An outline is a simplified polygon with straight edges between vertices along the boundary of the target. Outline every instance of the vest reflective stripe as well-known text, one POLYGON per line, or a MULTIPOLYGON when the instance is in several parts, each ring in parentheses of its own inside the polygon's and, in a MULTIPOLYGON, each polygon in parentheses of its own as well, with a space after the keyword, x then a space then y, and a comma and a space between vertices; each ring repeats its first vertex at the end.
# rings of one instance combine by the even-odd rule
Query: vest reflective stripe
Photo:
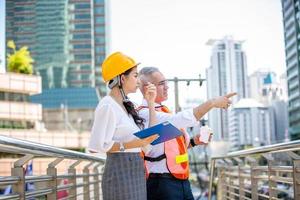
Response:
POLYGON ((176 156, 176 164, 180 164, 181 163, 189 161, 188 160, 188 155, 186 152, 185 154, 179 155, 176 156))
MULTIPOLYGON (((187 147, 186 145, 184 136, 180 136, 180 137, 175 138, 164 143, 164 150, 166 157, 166 164, 169 171, 175 178, 180 179, 188 179, 189 175, 189 167, 188 160, 187 147)), ((159 107, 155 107, 156 111, 161 112, 170 113, 169 109, 167 107, 163 106, 157 106, 159 107)), ((143 107, 139 107, 138 110, 140 110, 144 108, 149 108, 144 106, 143 107)), ((147 165, 145 165, 146 169, 146 172, 148 172, 147 165)), ((182 129, 180 130, 184 131, 186 130, 182 129)))

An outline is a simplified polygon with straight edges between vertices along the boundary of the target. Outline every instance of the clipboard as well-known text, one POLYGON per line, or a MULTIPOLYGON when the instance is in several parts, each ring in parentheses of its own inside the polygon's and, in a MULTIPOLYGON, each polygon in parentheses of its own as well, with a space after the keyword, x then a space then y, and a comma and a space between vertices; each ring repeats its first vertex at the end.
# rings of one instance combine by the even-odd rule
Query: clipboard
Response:
POLYGON ((159 138, 158 138, 151 143, 151 145, 155 145, 172 139, 177 137, 183 135, 183 133, 169 122, 165 122, 159 124, 143 130, 138 132, 134 133, 134 135, 142 139, 152 135, 157 134, 159 135, 159 138))

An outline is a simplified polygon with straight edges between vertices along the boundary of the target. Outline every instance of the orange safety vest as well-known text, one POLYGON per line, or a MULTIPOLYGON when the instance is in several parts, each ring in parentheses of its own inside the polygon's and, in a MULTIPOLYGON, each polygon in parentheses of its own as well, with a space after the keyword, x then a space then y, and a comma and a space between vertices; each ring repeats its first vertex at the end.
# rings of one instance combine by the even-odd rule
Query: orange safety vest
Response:
MULTIPOLYGON (((147 155, 144 155, 144 159, 151 162, 155 162, 159 161, 163 159, 166 159, 166 164, 169 171, 175 178, 183 180, 188 179, 189 175, 189 165, 188 160, 187 147, 184 136, 179 136, 179 137, 172 139, 168 141, 164 142, 164 154, 159 156, 155 158, 148 157, 147 155)), ((156 111, 161 112, 170 113, 169 109, 167 107, 163 106, 154 107, 156 111)), ((142 110, 140 109, 148 108, 147 106, 139 106, 138 111, 142 110)), ((146 172, 148 178, 148 171, 146 163, 145 164, 146 172)), ((184 131, 186 130, 182 129, 180 130, 184 131)))

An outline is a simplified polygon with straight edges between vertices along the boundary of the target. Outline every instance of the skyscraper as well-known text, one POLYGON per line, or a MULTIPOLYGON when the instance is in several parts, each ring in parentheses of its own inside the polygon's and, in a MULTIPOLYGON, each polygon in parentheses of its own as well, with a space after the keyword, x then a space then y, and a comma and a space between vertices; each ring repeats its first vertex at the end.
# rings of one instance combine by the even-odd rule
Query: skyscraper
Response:
POLYGON ((267 107, 269 107, 269 111, 271 120, 271 124, 273 128, 271 135, 271 142, 274 143, 282 142, 288 139, 286 136, 286 132, 288 127, 287 95, 286 86, 286 76, 282 75, 278 79, 276 73, 266 69, 260 69, 252 73, 249 77, 249 92, 250 90, 249 96, 254 99, 263 104, 267 107))
MULTIPOLYGON (((276 76, 275 72, 273 72, 267 69, 259 69, 251 74, 248 78, 249 92, 249 97, 252 98, 256 99, 257 101, 262 102, 264 101, 266 96, 267 96, 266 91, 267 88, 264 79, 269 78, 266 81, 270 81, 270 79, 276 78, 276 76)), ((271 83, 272 81, 271 79, 271 83)))
MULTIPOLYGON (((234 103, 238 101, 239 99, 247 97, 247 79, 246 81, 247 69, 246 58, 245 53, 242 49, 242 45, 243 41, 234 40, 231 36, 227 36, 222 39, 218 40, 210 40, 206 43, 212 46, 211 62, 211 66, 206 70, 207 78, 207 88, 208 98, 212 98, 218 96, 224 95, 230 92, 237 92, 238 96, 233 98, 234 103)), ((219 110, 215 109, 208 113, 209 126, 215 131, 216 139, 223 140, 229 140, 234 143, 236 140, 237 135, 236 128, 236 118, 234 112, 231 110, 219 110)))
POLYGON ((42 76, 43 89, 78 87, 99 87, 103 91, 105 87, 102 81, 100 70, 100 66, 105 56, 105 17, 104 0, 55 0, 51 1, 45 0, 18 0, 20 1, 6 0, 6 40, 13 39, 18 47, 26 45, 30 50, 35 61, 34 65, 36 72, 42 76))
MULTIPOLYGON (((5 31, 5 23, 0 23, 0 31, 2 34, 0 34, 0 50, 1 48, 0 57, 0 73, 4 73, 5 71, 5 45, 4 43, 5 39, 5 35, 3 34, 5 31)), ((4 21, 5 19, 5 2, 3 1, 1 2, 0 3, 0 20, 4 21)))
POLYGON ((93 118, 93 110, 97 103, 100 96, 105 93, 106 89, 105 85, 102 80, 101 71, 101 65, 106 53, 105 14, 105 5, 104 0, 22 0, 16 1, 12 0, 6 0, 6 40, 14 40, 18 48, 22 46, 28 46, 32 56, 35 61, 34 66, 35 72, 42 76, 42 81, 43 93, 35 96, 31 97, 31 101, 42 104, 44 109, 43 112, 43 118, 46 123, 46 128, 52 129, 62 127, 59 123, 63 124, 67 123, 74 127, 81 127, 78 129, 90 129, 90 125, 93 118), (69 116, 69 120, 65 117, 63 118, 68 121, 60 122, 60 116, 69 116), (76 116, 86 116, 81 120, 75 120, 76 116))
POLYGON ((288 95, 289 129, 289 133, 292 140, 300 139, 300 66, 299 62, 300 48, 300 0, 282 0, 282 7, 284 27, 285 47, 286 59, 287 75, 288 95))

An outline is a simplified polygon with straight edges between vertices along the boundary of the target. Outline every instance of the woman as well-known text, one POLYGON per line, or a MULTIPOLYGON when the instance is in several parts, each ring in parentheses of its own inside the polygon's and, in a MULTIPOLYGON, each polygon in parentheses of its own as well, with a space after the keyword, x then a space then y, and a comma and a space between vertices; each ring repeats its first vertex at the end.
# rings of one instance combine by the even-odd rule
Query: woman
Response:
MULTIPOLYGON (((108 82, 108 86, 111 90, 108 96, 105 96, 99 103, 95 111, 95 117, 88 149, 92 152, 105 152, 107 156, 102 181, 102 191, 104 200, 143 200, 147 198, 146 191, 146 186, 145 173, 143 161, 140 155, 141 149, 155 140, 158 136, 154 135, 144 139, 138 139, 132 134, 144 128, 143 119, 139 117, 132 103, 127 97, 127 94, 136 92, 138 85, 137 63, 131 58, 125 55, 120 52, 116 52, 104 60, 102 67, 102 75, 105 82, 108 82)), ((150 126, 156 124, 155 116, 154 101, 156 97, 156 87, 152 84, 146 86, 146 93, 145 98, 150 106, 149 113, 151 119, 149 123, 150 126)))

